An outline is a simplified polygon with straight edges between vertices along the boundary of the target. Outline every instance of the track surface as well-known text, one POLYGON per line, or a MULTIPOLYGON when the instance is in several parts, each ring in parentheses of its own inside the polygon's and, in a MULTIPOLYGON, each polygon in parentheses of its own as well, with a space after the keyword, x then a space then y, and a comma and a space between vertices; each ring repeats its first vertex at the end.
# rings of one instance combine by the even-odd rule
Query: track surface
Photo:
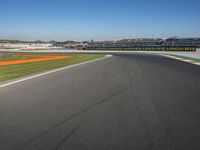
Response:
POLYGON ((119 150, 117 149, 130 150, 138 149, 147 150, 196 150, 200 148, 200 67, 183 62, 178 61, 163 57, 137 55, 139 56, 116 56, 54 73, 36 78, 12 85, 6 87, 0 88, 0 149, 3 150, 103 150, 119 150))

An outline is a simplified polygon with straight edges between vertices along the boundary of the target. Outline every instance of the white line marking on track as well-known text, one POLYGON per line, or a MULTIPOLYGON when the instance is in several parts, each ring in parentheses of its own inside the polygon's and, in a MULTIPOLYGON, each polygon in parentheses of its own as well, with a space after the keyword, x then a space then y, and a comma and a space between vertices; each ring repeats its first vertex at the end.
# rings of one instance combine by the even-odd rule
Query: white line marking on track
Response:
POLYGON ((28 77, 27 77, 14 81, 4 84, 0 85, 0 89, 1 88, 11 85, 21 82, 35 78, 49 74, 63 70, 78 66, 86 64, 97 61, 102 60, 113 56, 111 55, 108 56, 108 55, 105 57, 89 61, 84 62, 77 64, 72 65, 64 67, 49 71, 35 75, 28 77))

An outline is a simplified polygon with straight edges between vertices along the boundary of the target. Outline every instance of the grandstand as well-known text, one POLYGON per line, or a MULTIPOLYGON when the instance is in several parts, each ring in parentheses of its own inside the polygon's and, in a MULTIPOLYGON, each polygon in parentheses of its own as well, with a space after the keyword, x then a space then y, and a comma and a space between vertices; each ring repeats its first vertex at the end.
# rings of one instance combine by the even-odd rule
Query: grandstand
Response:
POLYGON ((164 46, 162 47, 169 46, 188 46, 200 48, 200 38, 178 38, 175 37, 166 39, 156 38, 144 38, 128 39, 124 39, 116 41, 96 41, 88 42, 87 44, 89 49, 91 47, 95 48, 99 48, 114 47, 112 48, 119 47, 125 47, 129 48, 134 47, 151 46, 164 46))

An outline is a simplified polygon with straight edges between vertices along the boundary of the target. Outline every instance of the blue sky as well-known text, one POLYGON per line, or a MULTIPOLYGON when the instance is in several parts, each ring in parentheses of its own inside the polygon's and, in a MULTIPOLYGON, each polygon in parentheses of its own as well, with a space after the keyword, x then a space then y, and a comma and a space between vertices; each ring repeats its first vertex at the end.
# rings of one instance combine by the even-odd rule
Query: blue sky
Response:
POLYGON ((67 40, 88 40, 93 39, 97 40, 142 37, 161 37, 165 38, 170 36, 189 37, 200 37, 200 0, 0 0, 0 39, 9 39, 32 40, 58 40, 62 41, 67 40))

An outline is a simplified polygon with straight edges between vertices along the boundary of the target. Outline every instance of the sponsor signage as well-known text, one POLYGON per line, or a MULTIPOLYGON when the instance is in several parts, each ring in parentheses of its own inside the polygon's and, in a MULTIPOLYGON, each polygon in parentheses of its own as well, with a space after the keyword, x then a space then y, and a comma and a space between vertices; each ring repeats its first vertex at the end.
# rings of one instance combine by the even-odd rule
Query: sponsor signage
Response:
POLYGON ((186 46, 174 46, 158 47, 151 47, 147 46, 149 47, 89 47, 85 49, 90 50, 101 50, 116 51, 196 51, 196 47, 186 46))

